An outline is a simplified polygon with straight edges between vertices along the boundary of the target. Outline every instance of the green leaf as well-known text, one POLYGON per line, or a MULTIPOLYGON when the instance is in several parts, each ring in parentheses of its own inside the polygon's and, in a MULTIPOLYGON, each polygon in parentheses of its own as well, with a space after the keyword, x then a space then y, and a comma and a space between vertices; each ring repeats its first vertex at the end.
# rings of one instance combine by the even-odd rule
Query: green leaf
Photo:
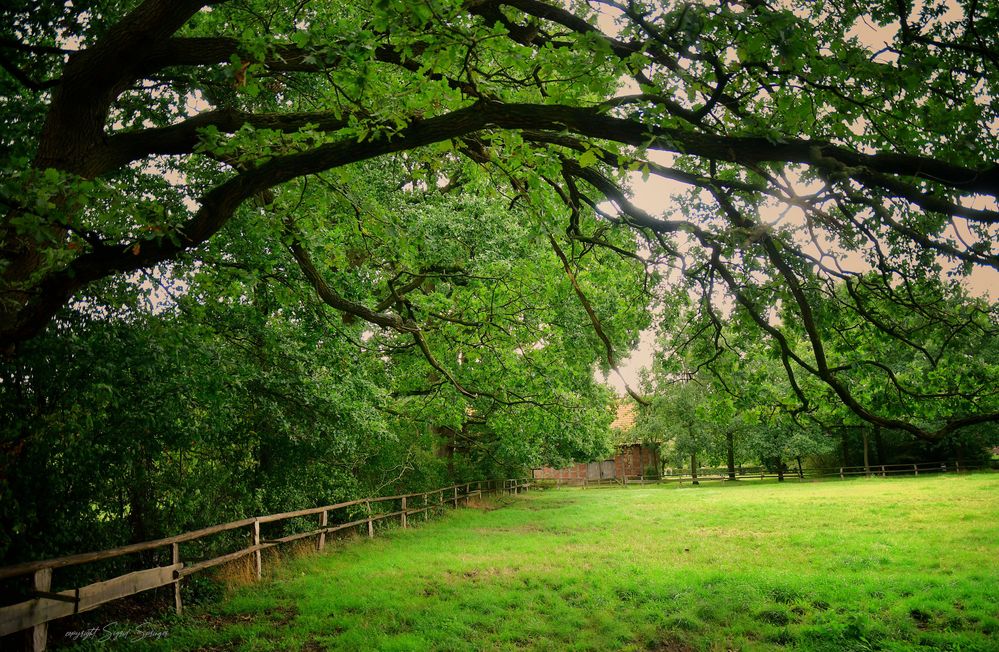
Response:
POLYGON ((584 168, 590 167, 596 164, 598 160, 597 154, 593 149, 588 149, 579 155, 578 160, 579 165, 584 168))

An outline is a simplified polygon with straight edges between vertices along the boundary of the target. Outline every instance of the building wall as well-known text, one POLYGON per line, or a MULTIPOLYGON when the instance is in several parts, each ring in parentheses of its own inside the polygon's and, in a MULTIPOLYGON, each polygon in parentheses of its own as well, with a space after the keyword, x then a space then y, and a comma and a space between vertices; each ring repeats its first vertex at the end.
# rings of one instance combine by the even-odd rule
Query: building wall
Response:
POLYGON ((534 479, 589 480, 630 477, 643 475, 645 469, 651 466, 659 468, 658 452, 655 448, 637 443, 619 445, 616 455, 612 458, 598 462, 578 463, 572 466, 559 469, 548 467, 533 470, 534 479))

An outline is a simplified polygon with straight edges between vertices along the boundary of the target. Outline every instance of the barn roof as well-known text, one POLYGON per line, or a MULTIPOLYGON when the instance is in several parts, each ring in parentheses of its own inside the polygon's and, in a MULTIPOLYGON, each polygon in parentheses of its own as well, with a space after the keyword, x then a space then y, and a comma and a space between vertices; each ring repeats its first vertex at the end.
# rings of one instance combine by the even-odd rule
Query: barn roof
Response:
POLYGON ((610 425, 610 428, 625 433, 629 432, 634 426, 637 413, 637 405, 633 402, 629 400, 622 400, 617 405, 616 416, 614 420, 610 425))

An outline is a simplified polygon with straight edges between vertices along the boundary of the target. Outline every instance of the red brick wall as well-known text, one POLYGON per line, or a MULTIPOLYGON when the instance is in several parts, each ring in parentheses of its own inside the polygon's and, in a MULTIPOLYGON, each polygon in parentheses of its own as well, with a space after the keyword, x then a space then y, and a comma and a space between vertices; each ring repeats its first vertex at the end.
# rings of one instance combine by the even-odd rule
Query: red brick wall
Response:
MULTIPOLYGON (((658 457, 654 449, 637 444, 627 444, 619 447, 617 453, 614 457, 615 473, 616 477, 633 476, 639 476, 643 474, 645 469, 650 466, 658 466, 658 457)), ((587 463, 579 463, 572 466, 559 469, 547 467, 533 470, 533 477, 539 479, 581 480, 586 478, 587 472, 587 463)))
POLYGON ((534 478, 539 479, 586 479, 587 463, 579 463, 573 466, 560 469, 556 469, 548 467, 534 470, 534 478))
POLYGON ((618 452, 614 459, 617 477, 628 476, 641 476, 647 467, 659 465, 655 450, 638 444, 630 444, 619 447, 618 452))

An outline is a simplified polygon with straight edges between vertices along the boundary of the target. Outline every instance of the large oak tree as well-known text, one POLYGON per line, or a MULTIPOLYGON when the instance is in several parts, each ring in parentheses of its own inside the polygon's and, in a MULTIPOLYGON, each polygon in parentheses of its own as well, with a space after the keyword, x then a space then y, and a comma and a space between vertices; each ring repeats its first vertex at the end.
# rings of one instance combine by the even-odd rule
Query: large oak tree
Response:
MULTIPOLYGON (((455 364, 437 359, 425 334, 435 321, 457 319, 449 310, 416 310, 406 297, 424 270, 384 267, 362 278, 369 290, 352 298, 333 282, 336 244, 322 238, 329 222, 296 219, 295 208, 325 191, 323 176, 395 155, 413 166, 398 192, 417 187, 455 191, 487 180, 540 226, 534 246, 552 251, 613 367, 623 340, 599 300, 599 278, 578 279, 578 258, 595 247, 645 264, 651 272, 672 269, 703 292, 719 322, 726 317, 725 295, 772 340, 802 410, 811 402, 800 376, 816 379, 861 419, 933 440, 964 426, 999 419, 999 407, 991 387, 960 388, 967 400, 930 420, 880 412, 852 389, 853 353, 828 346, 844 318, 828 324, 823 307, 829 300, 877 332, 918 349, 920 336, 896 310, 870 310, 870 297, 922 315, 937 315, 944 326, 963 323, 968 311, 911 290, 925 279, 999 266, 995 244, 999 171, 996 139, 999 13, 993 3, 827 0, 685 3, 603 0, 560 2, 540 0, 375 0, 369 3, 147 0, 140 2, 8 3, 0 15, 4 157, 0 340, 9 356, 44 329, 92 283, 195 257, 236 217, 270 227, 323 301, 338 311, 410 337, 436 372, 466 396, 477 396, 455 364), (682 184, 662 214, 650 214, 632 203, 624 187, 633 172, 682 184), (864 260, 863 270, 845 264, 848 252, 864 260)), ((864 366, 892 381, 891 359, 864 366)), ((983 328, 996 330, 995 307, 989 307, 983 328)), ((475 218, 455 211, 455 222, 475 218)))

